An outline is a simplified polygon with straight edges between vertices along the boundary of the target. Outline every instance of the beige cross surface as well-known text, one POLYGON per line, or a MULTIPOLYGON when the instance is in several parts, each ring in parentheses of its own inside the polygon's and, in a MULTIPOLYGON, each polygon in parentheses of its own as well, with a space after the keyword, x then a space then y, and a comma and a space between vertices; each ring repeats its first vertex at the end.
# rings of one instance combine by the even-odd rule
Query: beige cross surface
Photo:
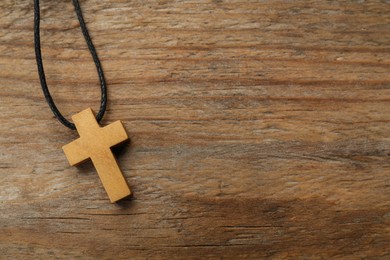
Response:
POLYGON ((104 127, 100 127, 94 116, 93 110, 89 108, 73 116, 72 119, 80 136, 81 137, 62 147, 71 166, 77 165, 89 159, 91 159, 103 185, 112 203, 131 195, 131 191, 126 181, 111 150, 112 147, 128 140, 128 136, 120 120, 104 127))

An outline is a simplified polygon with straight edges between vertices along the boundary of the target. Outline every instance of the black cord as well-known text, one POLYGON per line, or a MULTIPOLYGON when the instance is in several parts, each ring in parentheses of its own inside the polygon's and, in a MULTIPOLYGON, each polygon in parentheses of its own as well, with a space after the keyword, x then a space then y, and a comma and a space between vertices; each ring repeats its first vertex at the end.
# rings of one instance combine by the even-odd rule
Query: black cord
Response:
MULTIPOLYGON (((53 100, 47 85, 44 70, 42 59, 41 51, 40 34, 40 13, 39 0, 34 0, 34 44, 39 77, 42 89, 47 102, 50 108, 56 117, 62 124, 71 129, 74 130, 76 129, 75 125, 64 117, 60 112, 56 106, 53 100)), ((79 2, 78 0, 72 0, 84 37, 94 61, 99 77, 101 89, 101 98, 100 109, 95 119, 99 122, 102 119, 106 109, 107 101, 107 92, 105 80, 103 71, 97 54, 94 46, 88 32, 82 13, 79 2)))

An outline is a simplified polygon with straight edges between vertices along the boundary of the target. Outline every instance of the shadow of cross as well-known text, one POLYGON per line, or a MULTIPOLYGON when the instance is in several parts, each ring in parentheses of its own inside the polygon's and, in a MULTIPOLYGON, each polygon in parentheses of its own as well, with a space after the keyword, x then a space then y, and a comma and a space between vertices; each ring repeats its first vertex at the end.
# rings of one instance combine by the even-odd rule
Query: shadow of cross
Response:
POLYGON ((121 121, 117 121, 105 127, 100 127, 95 118, 93 111, 89 108, 73 116, 72 119, 80 136, 81 137, 62 147, 71 166, 79 164, 89 159, 91 159, 103 185, 112 203, 130 195, 131 191, 122 173, 110 148, 129 139, 121 121))

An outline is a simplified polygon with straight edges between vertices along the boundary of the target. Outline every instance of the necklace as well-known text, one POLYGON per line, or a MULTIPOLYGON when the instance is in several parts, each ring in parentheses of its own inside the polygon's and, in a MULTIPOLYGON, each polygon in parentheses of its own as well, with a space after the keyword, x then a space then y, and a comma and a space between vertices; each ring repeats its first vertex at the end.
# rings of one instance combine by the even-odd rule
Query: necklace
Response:
POLYGON ((72 142, 63 146, 63 150, 71 166, 77 165, 87 160, 91 159, 111 202, 115 202, 128 196, 131 195, 131 191, 122 173, 110 148, 126 141, 129 139, 121 121, 117 121, 105 127, 100 127, 99 124, 105 112, 107 103, 107 90, 103 71, 97 54, 87 29, 78 0, 72 0, 84 37, 94 61, 98 74, 100 82, 101 96, 100 108, 98 113, 95 118, 94 113, 90 107, 77 114, 72 116, 73 123, 66 119, 59 111, 52 98, 46 82, 41 52, 40 35, 40 13, 39 0, 34 0, 34 44, 39 77, 44 96, 50 108, 57 119, 65 126, 79 133, 80 137, 72 142))

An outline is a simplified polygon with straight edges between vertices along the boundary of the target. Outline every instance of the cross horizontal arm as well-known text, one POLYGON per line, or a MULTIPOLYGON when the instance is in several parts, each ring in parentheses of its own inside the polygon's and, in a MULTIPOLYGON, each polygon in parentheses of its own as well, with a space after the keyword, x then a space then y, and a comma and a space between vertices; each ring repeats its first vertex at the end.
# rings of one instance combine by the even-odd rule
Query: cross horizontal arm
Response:
POLYGON ((85 150, 83 139, 79 138, 70 143, 63 146, 62 148, 71 166, 74 166, 81 163, 86 160, 90 158, 90 154, 88 150, 86 148, 85 150))
POLYGON ((102 137, 103 136, 107 136, 107 140, 104 141, 108 142, 108 146, 111 147, 124 142, 128 140, 129 138, 123 125, 121 121, 119 120, 118 120, 100 129, 103 131, 102 137))

